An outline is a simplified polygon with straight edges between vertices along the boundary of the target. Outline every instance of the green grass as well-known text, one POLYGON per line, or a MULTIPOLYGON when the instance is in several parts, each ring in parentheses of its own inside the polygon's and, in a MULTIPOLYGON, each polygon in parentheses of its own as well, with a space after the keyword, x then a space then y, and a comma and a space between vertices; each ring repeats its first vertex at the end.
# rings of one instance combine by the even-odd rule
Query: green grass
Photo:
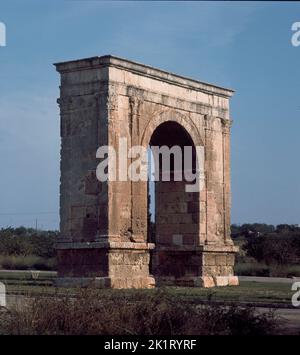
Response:
MULTIPOLYGON (((188 301, 194 303, 210 300, 220 302, 224 301, 229 302, 254 303, 273 303, 290 305, 292 296, 291 285, 282 283, 269 283, 247 282, 241 282, 239 286, 225 287, 221 287, 210 289, 199 288, 169 287, 165 288, 166 292, 171 295, 175 296, 182 301, 188 301)), ((52 286, 46 281, 41 281, 37 282, 33 281, 21 282, 12 282, 6 283, 8 294, 39 295, 66 294, 76 294, 79 290, 75 288, 57 288, 52 286)), ((126 294, 134 294, 137 290, 122 290, 100 289, 97 291, 100 297, 113 294, 117 297, 126 294)), ((152 290, 142 290, 147 294, 155 291, 152 290)))
MULTIPOLYGON (((165 290, 170 294, 178 297, 178 299, 196 302, 206 301, 210 299, 213 301, 229 301, 264 303, 284 303, 290 305, 293 292, 289 283, 271 283, 251 282, 241 281, 239 286, 218 287, 208 289, 202 288, 180 287, 166 287, 165 290)), ((54 287, 54 280, 57 274, 56 272, 40 271, 37 276, 36 272, 24 271, 10 272, 8 271, 0 271, 0 281, 6 283, 8 294, 29 294, 36 295, 64 293, 74 293, 78 292, 78 288, 58 288, 54 287)), ((99 297, 112 294, 121 295, 125 293, 134 294, 137 290, 122 290, 98 289, 99 297)), ((147 294, 153 292, 153 290, 142 290, 147 294)))
POLYGON ((219 287, 211 289, 193 288, 175 288, 171 291, 181 297, 189 298, 195 300, 200 299, 204 300, 209 299, 217 301, 228 301, 251 302, 283 303, 287 303, 290 304, 292 295, 291 286, 290 284, 278 283, 245 282, 244 282, 240 282, 240 286, 223 287, 219 287))

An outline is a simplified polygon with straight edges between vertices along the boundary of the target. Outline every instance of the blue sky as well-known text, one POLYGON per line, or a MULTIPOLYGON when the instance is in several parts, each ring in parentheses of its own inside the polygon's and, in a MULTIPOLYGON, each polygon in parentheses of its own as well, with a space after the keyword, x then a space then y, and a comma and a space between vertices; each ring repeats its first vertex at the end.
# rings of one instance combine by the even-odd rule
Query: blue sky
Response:
POLYGON ((300 223, 300 166, 299 162, 300 142, 299 138, 300 130, 300 47, 291 46, 292 23, 300 20, 300 3, 234 2, 112 2, 90 1, 0 1, 0 21, 6 23, 7 35, 7 46, 0 49, 0 226, 21 225, 34 226, 36 217, 40 228, 58 228, 59 164, 59 118, 57 104, 59 77, 51 63, 60 61, 105 54, 113 54, 201 80, 236 89, 231 106, 231 114, 234 121, 232 132, 232 223, 253 222, 278 223, 300 223))

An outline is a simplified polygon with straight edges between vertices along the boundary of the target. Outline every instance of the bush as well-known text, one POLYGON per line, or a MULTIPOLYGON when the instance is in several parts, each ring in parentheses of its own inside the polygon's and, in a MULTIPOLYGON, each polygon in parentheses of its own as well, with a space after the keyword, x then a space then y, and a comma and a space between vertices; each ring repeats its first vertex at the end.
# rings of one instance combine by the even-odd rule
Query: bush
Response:
POLYGON ((270 276, 270 268, 266 264, 260 263, 236 263, 235 268, 234 267, 236 275, 249 276, 257 276, 266 277, 270 276))
POLYGON ((248 276, 281 277, 300 277, 300 265, 285 265, 271 264, 267 265, 264 263, 259 263, 249 262, 241 263, 239 262, 235 264, 235 274, 242 276, 248 276))
POLYGON ((217 334, 228 335, 244 334, 249 335, 262 335, 275 333, 277 329, 277 320, 273 313, 257 314, 253 308, 232 305, 228 307, 210 304, 201 306, 197 306, 186 302, 178 302, 177 297, 172 297, 162 290, 125 292, 121 291, 114 291, 104 292, 100 295, 98 290, 88 289, 81 291, 77 297, 59 296, 34 298, 25 303, 22 308, 10 310, 0 315, 0 334, 33 334, 31 335, 54 334, 85 335, 89 334, 110 335, 209 335, 217 334))
POLYGON ((27 229, 23 227, 20 227, 15 229, 11 228, 1 229, 0 232, 0 254, 5 255, 22 255, 20 256, 34 255, 45 258, 50 258, 55 256, 55 252, 54 245, 57 239, 58 233, 51 231, 36 231, 32 229, 27 229))
POLYGON ((34 255, 20 256, 12 256, 8 255, 2 256, 0 254, 0 268, 7 270, 56 270, 56 258, 42 258, 34 255))
POLYGON ((267 264, 277 264, 282 265, 299 261, 300 253, 300 235, 284 235, 270 234, 272 235, 254 237, 248 238, 246 243, 243 247, 246 252, 247 256, 253 257, 259 262, 263 261, 267 264))
POLYGON ((286 267, 286 277, 300 277, 300 266, 298 265, 291 265, 286 267))

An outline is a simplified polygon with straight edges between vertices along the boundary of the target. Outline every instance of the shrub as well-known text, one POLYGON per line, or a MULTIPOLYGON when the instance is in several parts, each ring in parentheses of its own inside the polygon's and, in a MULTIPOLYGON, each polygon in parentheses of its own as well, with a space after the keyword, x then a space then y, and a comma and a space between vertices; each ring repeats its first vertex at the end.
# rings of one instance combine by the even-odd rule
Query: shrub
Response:
POLYGON ((199 306, 185 302, 178 302, 177 298, 169 295, 162 290, 126 292, 109 290, 100 294, 97 290, 88 289, 79 292, 77 297, 61 296, 33 298, 21 307, 10 310, 0 315, 0 334, 63 334, 82 335, 86 334, 119 335, 209 335, 217 334, 228 335, 244 334, 251 335, 261 335, 275 333, 278 325, 277 320, 274 313, 257 314, 253 308, 233 305, 227 307, 211 304, 199 306))
POLYGON ((250 276, 263 276, 265 277, 270 276, 270 267, 263 263, 237 263, 234 268, 237 275, 250 276))
POLYGON ((248 238, 246 243, 243 247, 246 252, 247 256, 254 257, 258 262, 263 261, 268 264, 277 264, 282 265, 290 263, 295 262, 299 260, 300 254, 300 237, 297 235, 284 235, 270 234, 272 235, 254 237, 248 238))
POLYGON ((285 265, 271 264, 267 265, 263 263, 257 263, 252 262, 242 263, 239 262, 235 264, 235 274, 242 276, 256 276, 287 277, 300 277, 300 265, 285 265))
POLYGON ((1 229, 0 232, 0 254, 5 255, 35 255, 40 257, 49 258, 55 256, 55 252, 54 245, 57 239, 58 233, 50 231, 36 231, 31 229, 27 229, 23 227, 20 227, 15 229, 11 228, 1 229))
POLYGON ((56 258, 42 258, 34 255, 20 256, 13 256, 7 255, 1 256, 0 254, 0 268, 7 270, 56 270, 56 258))

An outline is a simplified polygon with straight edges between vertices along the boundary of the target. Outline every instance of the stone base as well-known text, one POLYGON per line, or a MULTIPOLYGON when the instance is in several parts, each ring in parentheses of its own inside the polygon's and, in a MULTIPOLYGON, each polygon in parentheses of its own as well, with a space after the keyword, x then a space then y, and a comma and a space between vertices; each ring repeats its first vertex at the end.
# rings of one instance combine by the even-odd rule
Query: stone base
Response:
POLYGON ((140 288, 153 288, 156 286, 170 286, 193 287, 200 287, 209 288, 217 286, 239 286, 239 281, 237 276, 221 276, 213 277, 209 276, 197 277, 186 277, 177 279, 170 277, 153 279, 155 278, 150 276, 143 278, 121 278, 99 277, 69 277, 57 278, 55 281, 55 286, 60 287, 85 287, 108 288, 122 289, 131 288, 139 289, 140 288))
POLYGON ((130 288, 150 288, 163 285, 193 287, 238 286, 238 278, 234 275, 234 255, 237 251, 236 247, 227 245, 181 246, 164 246, 158 245, 154 250, 154 244, 138 242, 115 242, 107 241, 94 243, 61 244, 57 251, 59 264, 57 286, 74 287, 89 287, 125 289, 130 288))
POLYGON ((136 277, 130 278, 123 278, 101 277, 63 277, 55 279, 55 287, 84 287, 107 288, 123 289, 126 288, 155 288, 155 279, 150 276, 149 277, 141 278, 136 277))
POLYGON ((156 280, 158 285, 182 286, 191 287, 202 287, 231 286, 238 285, 238 278, 234 276, 234 258, 238 248, 232 245, 204 245, 196 247, 194 246, 164 246, 158 245, 153 252, 153 265, 151 274, 153 274, 156 280))
POLYGON ((92 286, 102 288, 150 288, 155 286, 155 281, 149 272, 149 268, 150 256, 149 251, 155 246, 150 243, 118 242, 105 241, 94 243, 68 243, 57 245, 58 271, 58 278, 56 282, 57 286, 75 287, 78 286, 85 287, 92 286))
POLYGON ((156 286, 171 286, 192 287, 200 287, 209 288, 219 286, 239 286, 239 281, 237 276, 219 276, 215 277, 209 276, 204 276, 200 277, 185 277, 181 278, 167 277, 160 277, 156 279, 156 286))
POLYGON ((208 288, 218 286, 237 286, 239 285, 239 281, 237 276, 218 276, 214 277, 210 276, 205 276, 195 279, 195 286, 208 288))

